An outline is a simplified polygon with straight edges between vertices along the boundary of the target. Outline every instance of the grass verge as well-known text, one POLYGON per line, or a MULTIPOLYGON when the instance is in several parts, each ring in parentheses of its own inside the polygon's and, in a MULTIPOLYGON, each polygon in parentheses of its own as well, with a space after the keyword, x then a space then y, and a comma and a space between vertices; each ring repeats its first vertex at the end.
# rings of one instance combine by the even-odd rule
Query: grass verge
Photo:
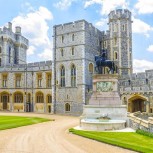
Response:
POLYGON ((52 121, 49 119, 44 118, 32 117, 28 117, 12 116, 0 116, 0 130, 2 130, 14 128, 24 126, 35 124, 43 122, 52 121))
POLYGON ((136 133, 132 132, 102 132, 88 131, 76 130, 72 128, 68 130, 74 134, 88 138, 102 142, 113 145, 128 149, 136 151, 143 153, 153 153, 153 148, 152 146, 153 142, 153 138, 136 133))

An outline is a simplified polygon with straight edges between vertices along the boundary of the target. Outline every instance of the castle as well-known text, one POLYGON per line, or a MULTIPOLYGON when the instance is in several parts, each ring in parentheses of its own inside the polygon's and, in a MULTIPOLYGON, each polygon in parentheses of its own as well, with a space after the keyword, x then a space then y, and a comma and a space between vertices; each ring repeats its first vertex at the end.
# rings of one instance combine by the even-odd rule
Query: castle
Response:
MULTIPOLYGON (((115 65, 115 71, 119 76, 119 92, 123 104, 126 104, 129 112, 142 111, 152 112, 153 96, 152 89, 153 91, 153 70, 149 70, 143 73, 133 74, 132 55, 132 30, 131 11, 118 9, 109 13, 108 18, 108 22, 109 30, 105 32, 99 30, 85 20, 81 20, 61 25, 55 25, 53 28, 53 60, 51 61, 31 63, 26 64, 26 52, 28 48, 28 40, 22 36, 20 27, 16 27, 15 33, 12 32, 12 24, 8 23, 8 28, 4 27, 0 31, 0 110, 7 110, 15 112, 31 112, 50 113, 65 114, 80 115, 83 110, 83 105, 87 105, 92 92, 92 77, 95 72, 95 55, 99 55, 101 50, 103 49, 107 50, 107 59, 114 61, 115 65)), ((103 69, 103 73, 108 74, 108 69, 107 67, 103 69)))

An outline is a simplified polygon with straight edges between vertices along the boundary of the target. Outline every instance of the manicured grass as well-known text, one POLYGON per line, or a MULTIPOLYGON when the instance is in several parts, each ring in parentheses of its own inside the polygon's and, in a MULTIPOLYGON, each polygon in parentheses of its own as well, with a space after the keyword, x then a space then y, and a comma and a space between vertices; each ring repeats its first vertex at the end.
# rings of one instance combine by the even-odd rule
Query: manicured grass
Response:
POLYGON ((35 124, 43 122, 51 121, 49 119, 34 117, 28 117, 12 116, 0 116, 0 130, 2 130, 14 128, 24 126, 35 124))
POLYGON ((88 131, 84 131, 80 130, 70 129, 69 131, 73 133, 74 134, 78 135, 95 140, 106 143, 117 146, 124 148, 125 148, 136 151, 143 153, 153 153, 153 138, 136 133, 132 132, 102 132, 88 131))

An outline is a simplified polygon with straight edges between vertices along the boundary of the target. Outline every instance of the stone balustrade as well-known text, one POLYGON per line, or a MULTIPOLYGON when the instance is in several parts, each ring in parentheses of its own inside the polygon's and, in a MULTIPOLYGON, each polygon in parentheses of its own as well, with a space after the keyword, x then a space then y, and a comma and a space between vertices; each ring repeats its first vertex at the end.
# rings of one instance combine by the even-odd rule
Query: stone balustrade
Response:
MULTIPOLYGON (((148 117, 148 119, 147 120, 139 118, 138 116, 142 113, 139 112, 134 112, 136 113, 132 113, 128 114, 129 120, 129 126, 134 129, 136 129, 134 130, 140 129, 144 131, 151 132, 153 132, 153 117, 148 117)), ((145 116, 147 114, 145 113, 144 113, 145 116)), ((143 113, 141 114, 143 115, 143 113)))

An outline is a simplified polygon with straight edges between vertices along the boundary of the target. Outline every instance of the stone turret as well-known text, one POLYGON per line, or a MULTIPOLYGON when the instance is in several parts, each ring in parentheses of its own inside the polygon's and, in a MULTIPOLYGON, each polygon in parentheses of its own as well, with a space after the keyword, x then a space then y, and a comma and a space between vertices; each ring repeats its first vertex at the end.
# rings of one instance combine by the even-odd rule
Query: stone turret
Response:
POLYGON ((110 40, 110 51, 109 58, 115 62, 116 66, 116 71, 121 75, 133 74, 132 73, 133 68, 132 63, 132 26, 131 15, 131 11, 119 9, 115 11, 111 11, 109 15, 109 22, 110 40))
POLYGON ((3 66, 17 64, 26 64, 26 53, 28 48, 28 44, 29 44, 27 39, 26 38, 22 36, 21 31, 21 27, 17 26, 15 29, 15 33, 13 32, 12 31, 12 24, 10 21, 8 24, 8 27, 3 27, 0 31, 0 66, 3 66))

